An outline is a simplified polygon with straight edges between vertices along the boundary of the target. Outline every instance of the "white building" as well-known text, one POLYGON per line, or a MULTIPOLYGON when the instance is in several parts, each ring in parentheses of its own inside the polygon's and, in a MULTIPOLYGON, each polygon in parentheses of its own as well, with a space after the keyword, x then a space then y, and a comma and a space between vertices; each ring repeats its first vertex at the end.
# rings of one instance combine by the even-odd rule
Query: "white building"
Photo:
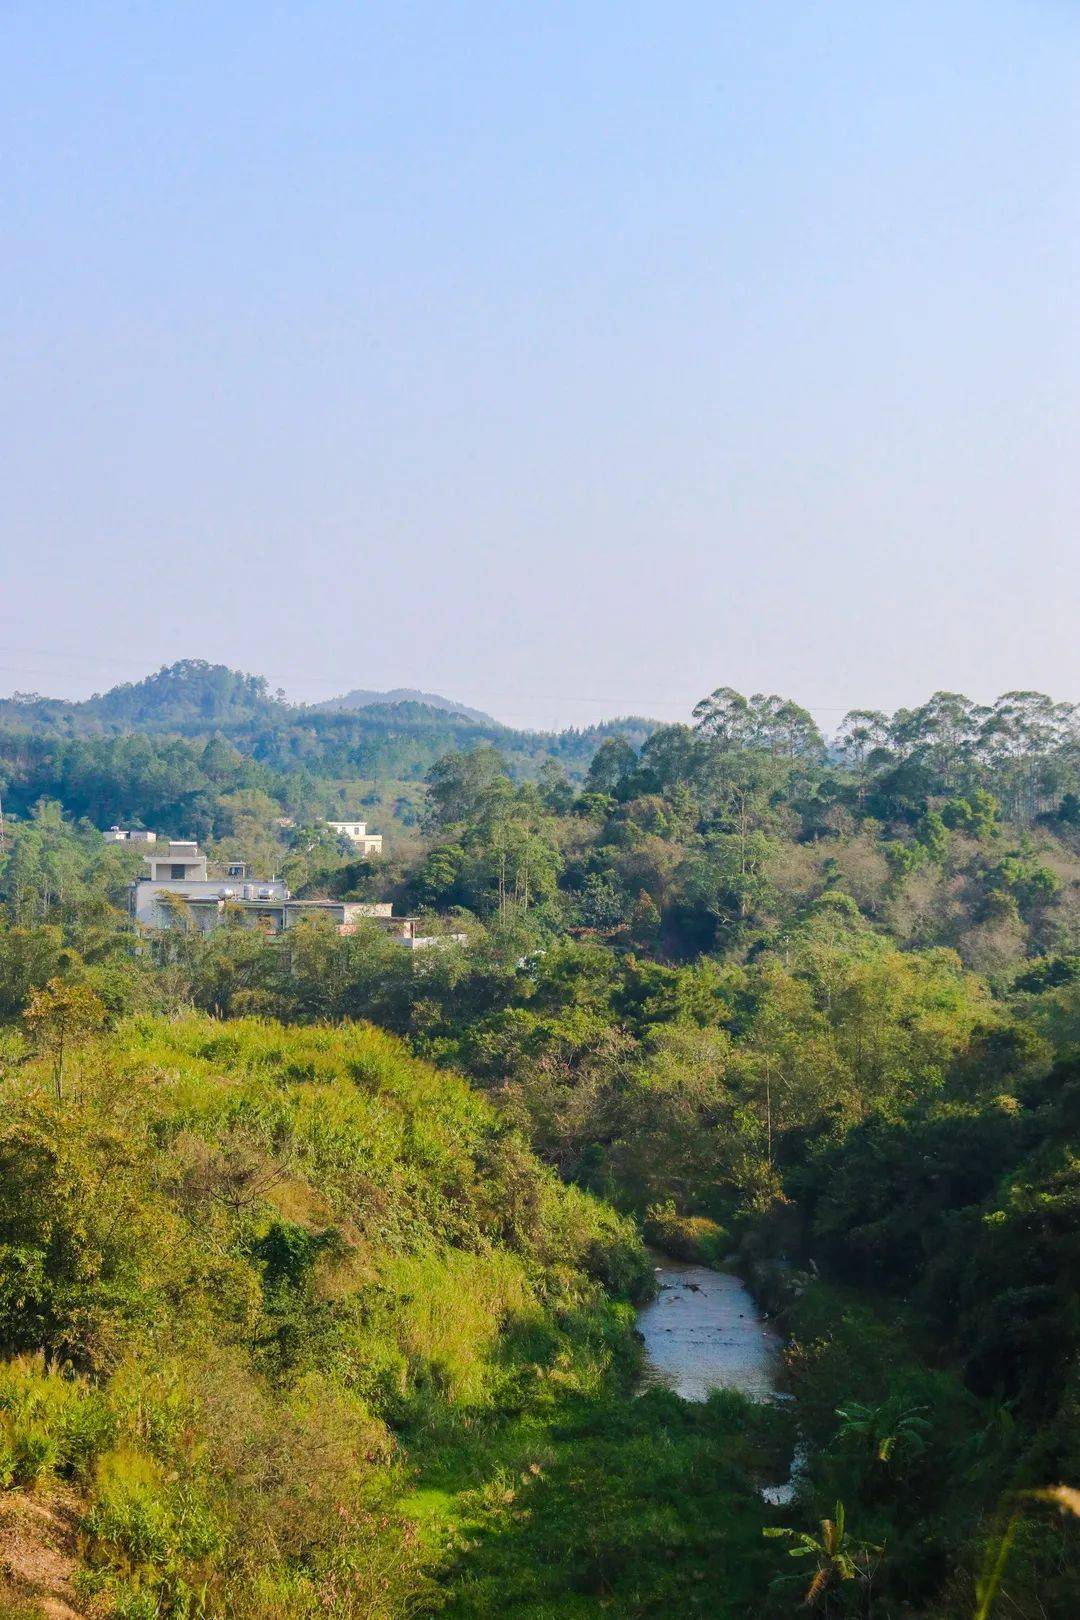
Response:
POLYGON ((145 875, 131 885, 131 911, 137 923, 144 928, 164 930, 187 926, 208 933, 229 920, 256 927, 272 935, 281 934, 302 920, 323 917, 345 936, 355 933, 364 923, 372 923, 405 948, 414 950, 465 942, 465 934, 424 934, 422 919, 393 916, 391 903, 293 899, 282 879, 250 879, 242 862, 229 865, 226 878, 207 876, 207 858, 193 841, 172 841, 156 846, 152 854, 144 855, 145 875))
POLYGON ((240 866, 231 867, 228 878, 210 878, 207 871, 207 859, 194 840, 171 841, 154 846, 153 853, 144 856, 145 874, 132 885, 132 912, 137 922, 146 927, 161 928, 175 925, 176 913, 168 899, 226 905, 228 901, 280 901, 288 897, 287 887, 278 879, 253 881, 246 878, 246 869, 240 866))
POLYGON ((149 844, 156 843, 157 837, 156 833, 138 829, 124 829, 115 825, 104 832, 102 836, 105 842, 110 844, 127 843, 149 844))
POLYGON ((337 835, 347 839, 352 843, 363 858, 382 854, 383 835, 368 833, 366 821, 328 821, 327 826, 337 835))

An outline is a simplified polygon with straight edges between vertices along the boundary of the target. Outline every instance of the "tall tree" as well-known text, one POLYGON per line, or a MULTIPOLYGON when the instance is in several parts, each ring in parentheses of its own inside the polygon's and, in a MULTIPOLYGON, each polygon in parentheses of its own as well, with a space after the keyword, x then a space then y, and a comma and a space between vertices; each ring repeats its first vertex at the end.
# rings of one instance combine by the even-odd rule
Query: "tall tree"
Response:
POLYGON ((52 1056, 54 1085, 57 1102, 62 1102, 66 1060, 73 1048, 102 1026, 105 1020, 105 1006, 90 986, 84 983, 53 978, 42 988, 34 991, 23 1017, 32 1041, 52 1056))

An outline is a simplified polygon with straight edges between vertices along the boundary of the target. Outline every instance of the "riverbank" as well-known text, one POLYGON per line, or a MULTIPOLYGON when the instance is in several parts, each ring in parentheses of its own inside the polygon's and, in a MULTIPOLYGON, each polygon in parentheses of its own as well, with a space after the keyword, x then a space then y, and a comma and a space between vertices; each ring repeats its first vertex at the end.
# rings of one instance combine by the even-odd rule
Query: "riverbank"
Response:
MULTIPOLYGON (((778 1409, 787 1399, 781 1387, 783 1372, 783 1338, 768 1321, 746 1283, 736 1274, 648 1250, 657 1284, 657 1296, 639 1309, 637 1324, 645 1359, 640 1389, 664 1388, 687 1402, 701 1403, 725 1394, 778 1409)), ((774 1507, 791 1501, 804 1460, 786 1404, 783 1422, 763 1456, 755 1479, 762 1500, 774 1507)))

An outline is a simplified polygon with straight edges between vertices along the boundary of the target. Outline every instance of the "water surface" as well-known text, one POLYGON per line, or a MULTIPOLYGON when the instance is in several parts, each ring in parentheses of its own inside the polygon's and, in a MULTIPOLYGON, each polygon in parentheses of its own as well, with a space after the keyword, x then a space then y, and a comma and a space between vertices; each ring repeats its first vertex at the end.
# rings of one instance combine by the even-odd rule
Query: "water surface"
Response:
POLYGON ((736 1275, 655 1255, 654 1259, 659 1295, 639 1312, 637 1324, 646 1344, 646 1385, 664 1385, 686 1400, 704 1401, 711 1389, 733 1389, 755 1400, 765 1401, 775 1396, 782 1339, 764 1321, 750 1293, 736 1275))

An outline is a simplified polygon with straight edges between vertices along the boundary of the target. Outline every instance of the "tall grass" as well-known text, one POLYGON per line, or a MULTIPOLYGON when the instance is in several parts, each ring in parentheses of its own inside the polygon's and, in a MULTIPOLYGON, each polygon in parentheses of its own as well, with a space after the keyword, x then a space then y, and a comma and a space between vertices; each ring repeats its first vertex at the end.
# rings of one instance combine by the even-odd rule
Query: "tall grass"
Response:
POLYGON ((0 1129, 0 1470, 0 1488, 30 1491, 68 1484, 84 1501, 80 1589, 97 1614, 125 1620, 394 1620, 437 1604, 436 1577, 447 1551, 399 1506, 428 1470, 476 1490, 499 1472, 500 1434, 516 1424, 546 1423, 559 1392, 596 1390, 632 1360, 629 1313, 602 1286, 638 1287, 648 1273, 633 1229, 589 1197, 564 1189, 465 1082, 413 1060, 398 1042, 369 1028, 287 1030, 271 1023, 136 1019, 85 1048, 62 1106, 31 1059, 19 1070, 0 1129))

